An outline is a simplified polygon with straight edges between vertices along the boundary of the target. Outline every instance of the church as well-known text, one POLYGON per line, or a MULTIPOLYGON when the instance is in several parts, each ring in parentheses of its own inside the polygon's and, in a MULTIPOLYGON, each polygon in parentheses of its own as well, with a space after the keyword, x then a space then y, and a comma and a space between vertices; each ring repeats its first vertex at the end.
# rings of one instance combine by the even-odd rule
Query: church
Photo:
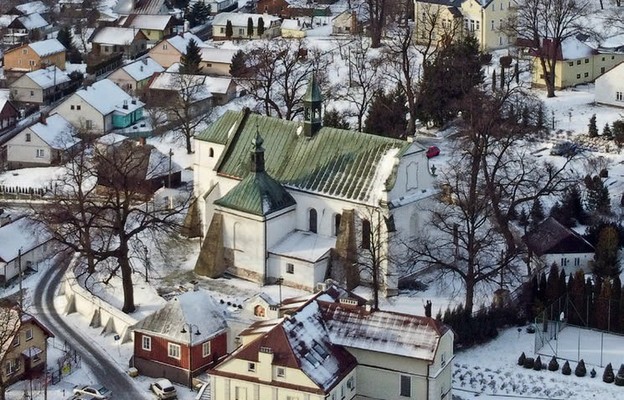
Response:
POLYGON ((312 291, 330 277, 352 289, 362 281, 372 281, 373 274, 386 295, 395 295, 398 291, 402 248, 400 244, 410 240, 424 223, 423 212, 434 193, 434 176, 428 163, 425 148, 416 142, 400 140, 353 131, 322 126, 322 96, 316 80, 312 76, 304 97, 304 121, 285 120, 253 113, 249 110, 228 111, 195 138, 194 185, 195 202, 190 213, 197 217, 202 246, 195 268, 197 275, 217 277, 225 273, 263 284, 277 283, 312 291))

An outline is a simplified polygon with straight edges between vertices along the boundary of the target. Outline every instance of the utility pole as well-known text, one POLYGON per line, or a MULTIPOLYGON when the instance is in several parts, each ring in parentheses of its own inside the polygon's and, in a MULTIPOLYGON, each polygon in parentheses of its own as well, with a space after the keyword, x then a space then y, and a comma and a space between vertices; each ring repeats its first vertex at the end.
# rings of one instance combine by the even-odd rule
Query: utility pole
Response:
POLYGON ((22 277, 21 256, 21 251, 22 253, 21 247, 18 251, 18 259, 19 287, 19 301, 20 309, 23 309, 23 292, 22 277))
POLYGON ((169 160, 168 179, 168 187, 171 188, 171 183, 172 165, 172 157, 174 153, 173 152, 171 148, 170 149, 168 154, 169 156, 169 160))
POLYGON ((145 264, 145 282, 149 282, 148 275, 148 273, 150 265, 150 261, 149 257, 148 250, 147 246, 144 246, 145 264))

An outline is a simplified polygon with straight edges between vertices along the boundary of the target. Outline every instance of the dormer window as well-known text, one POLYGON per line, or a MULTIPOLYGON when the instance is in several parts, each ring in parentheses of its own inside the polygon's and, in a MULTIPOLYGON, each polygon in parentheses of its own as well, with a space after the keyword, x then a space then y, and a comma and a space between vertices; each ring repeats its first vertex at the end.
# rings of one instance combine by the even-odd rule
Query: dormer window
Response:
POLYGON ((277 367, 277 371, 276 373, 277 377, 281 377, 281 378, 285 377, 285 368, 281 367, 277 367))
POLYGON ((248 371, 251 372, 256 372, 256 364, 253 362, 249 362, 248 365, 248 371))

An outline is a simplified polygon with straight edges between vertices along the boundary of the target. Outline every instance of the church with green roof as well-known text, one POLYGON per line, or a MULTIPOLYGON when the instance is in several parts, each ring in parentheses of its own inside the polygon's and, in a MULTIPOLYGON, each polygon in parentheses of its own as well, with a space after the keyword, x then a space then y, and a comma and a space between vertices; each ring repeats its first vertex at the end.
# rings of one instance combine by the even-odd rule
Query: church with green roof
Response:
POLYGON ((279 283, 312 291, 329 277, 352 287, 369 278, 373 258, 380 263, 380 282, 387 295, 396 295, 400 271, 387 255, 400 246, 389 246, 389 240, 399 243, 414 237, 423 224, 423 206, 434 194, 434 178, 423 148, 419 143, 322 126, 322 96, 319 88, 313 76, 304 97, 304 121, 290 121, 254 113, 249 110, 228 111, 195 138, 194 191, 197 200, 194 209, 200 222, 202 248, 194 270, 198 275, 217 277, 227 273, 263 284, 279 283))

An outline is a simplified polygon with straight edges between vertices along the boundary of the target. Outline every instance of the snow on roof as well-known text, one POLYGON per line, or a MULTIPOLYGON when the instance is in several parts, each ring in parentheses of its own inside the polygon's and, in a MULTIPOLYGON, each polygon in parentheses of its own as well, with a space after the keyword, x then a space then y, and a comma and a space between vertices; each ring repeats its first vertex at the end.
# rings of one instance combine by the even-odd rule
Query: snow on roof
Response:
POLYGON ((30 30, 42 28, 48 26, 49 24, 39 13, 36 13, 18 17, 17 20, 23 25, 25 29, 30 30))
POLYGON ((36 247, 48 241, 50 237, 42 227, 36 226, 34 222, 27 218, 21 218, 0 228, 0 244, 0 261, 9 262, 18 257, 19 250, 21 250, 23 255, 36 247))
POLYGON ((226 25, 228 20, 232 23, 233 26, 247 26, 248 20, 250 18, 252 18, 254 26, 258 26, 258 19, 262 18, 266 27, 270 26, 272 22, 280 21, 280 17, 264 14, 238 13, 224 12, 216 15, 213 20, 213 26, 226 25))
POLYGON ((157 149, 153 148, 150 153, 150 155, 145 179, 152 179, 164 176, 170 173, 174 173, 182 171, 183 168, 173 160, 171 162, 171 168, 169 168, 169 156, 161 152, 157 149))
POLYGON ((15 8, 25 15, 36 13, 44 13, 48 11, 48 7, 41 1, 34 1, 23 4, 15 6, 15 8))
POLYGON ((169 23, 172 17, 171 15, 146 15, 141 14, 137 15, 132 15, 128 17, 125 21, 123 25, 125 27, 129 27, 143 29, 160 30, 164 30, 169 23))
POLYGON ((214 77, 206 76, 204 82, 207 87, 211 93, 222 94, 226 94, 228 89, 233 81, 231 78, 219 77, 214 77))
POLYGON ((17 18, 17 16, 15 15, 0 15, 0 27, 2 27, 3 28, 8 26, 11 22, 17 18))
POLYGON ((80 139, 72 135, 73 129, 72 125, 64 118, 58 114, 54 114, 46 118, 45 123, 39 122, 29 128, 33 132, 49 145, 53 148, 60 149, 67 149, 80 142, 80 139))
POLYGON ((319 260, 328 253, 330 249, 334 247, 336 242, 336 238, 323 236, 306 231, 297 231, 288 235, 269 250, 269 252, 280 256, 292 258, 314 263, 319 260))
POLYGON ((200 38, 193 34, 189 32, 184 32, 183 34, 174 36, 170 38, 166 39, 168 43, 181 53, 185 54, 187 46, 191 39, 195 40, 199 47, 204 47, 206 46, 200 38))
POLYGON ((600 43, 600 47, 603 48, 616 48, 624 46, 624 34, 617 34, 619 35, 612 36, 607 38, 603 41, 600 43))
POLYGON ((126 65, 121 68, 136 81, 141 81, 150 77, 155 73, 163 72, 165 69, 149 57, 147 57, 142 59, 126 65))
POLYGON ((292 30, 302 30, 302 27, 300 21, 295 19, 284 19, 281 24, 281 28, 283 29, 292 30))
POLYGON ((228 49, 210 48, 206 47, 202 48, 200 52, 202 61, 209 62, 213 62, 231 64, 233 56, 237 53, 237 50, 228 49))
POLYGON ((190 99, 194 101, 200 101, 212 97, 210 89, 206 83, 207 77, 203 75, 197 75, 179 74, 175 72, 163 72, 156 77, 150 84, 149 88, 159 90, 177 90, 190 99))
POLYGON ((128 94, 114 83, 108 79, 104 79, 74 93, 96 109, 103 115, 107 115, 113 112, 118 112, 123 114, 127 114, 136 110, 144 106, 142 102, 134 99, 128 94), (122 108, 125 104, 127 108, 122 108))
POLYGON ((571 37, 564 40, 561 45, 562 51, 562 56, 564 60, 585 58, 593 55, 594 50, 589 46, 575 37, 571 37))
POLYGON ((128 137, 120 134, 114 133, 110 133, 105 135, 104 135, 96 139, 96 143, 108 146, 125 141, 126 140, 130 140, 128 137))
POLYGON ((31 49, 37 53, 40 57, 44 57, 48 55, 55 54, 61 52, 66 51, 66 49, 61 42, 56 39, 47 39, 49 40, 44 40, 32 43, 29 45, 31 49))
POLYGON ((168 301, 164 307, 135 324, 132 329, 159 334, 180 343, 189 344, 190 339, 194 345, 202 343, 227 329, 227 323, 224 316, 224 309, 216 302, 212 296, 204 290, 187 292, 168 301), (194 324, 191 335, 189 333, 190 327, 183 324, 194 324), (183 325, 186 332, 182 332, 183 325), (199 335, 194 334, 199 330, 199 335))
POLYGON ((133 28, 117 27, 104 27, 94 33, 94 34, 91 38, 91 43, 96 43, 118 45, 127 45, 133 42, 134 39, 138 33, 137 29, 133 28))
POLYGON ((41 69, 27 73, 26 76, 34 82, 43 89, 47 89, 56 85, 62 84, 70 81, 69 76, 62 70, 61 70, 54 65, 43 69, 41 69))

